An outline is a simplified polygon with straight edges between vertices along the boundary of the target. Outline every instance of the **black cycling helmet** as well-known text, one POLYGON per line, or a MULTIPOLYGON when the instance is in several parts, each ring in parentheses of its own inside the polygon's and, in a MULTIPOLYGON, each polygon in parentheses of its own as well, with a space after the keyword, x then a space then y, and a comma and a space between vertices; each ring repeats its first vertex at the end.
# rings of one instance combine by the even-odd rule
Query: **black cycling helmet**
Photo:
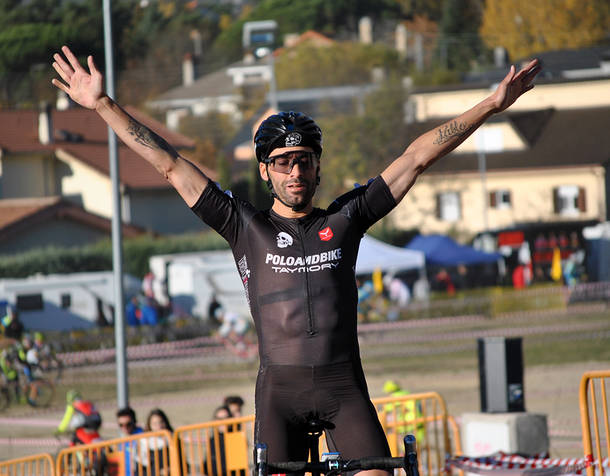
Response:
POLYGON ((321 130, 311 117, 299 112, 288 111, 290 112, 280 112, 270 116, 261 123, 256 133, 254 138, 256 157, 259 162, 267 162, 269 155, 274 149, 286 147, 297 146, 311 147, 316 154, 320 156, 322 152, 322 134, 321 130))

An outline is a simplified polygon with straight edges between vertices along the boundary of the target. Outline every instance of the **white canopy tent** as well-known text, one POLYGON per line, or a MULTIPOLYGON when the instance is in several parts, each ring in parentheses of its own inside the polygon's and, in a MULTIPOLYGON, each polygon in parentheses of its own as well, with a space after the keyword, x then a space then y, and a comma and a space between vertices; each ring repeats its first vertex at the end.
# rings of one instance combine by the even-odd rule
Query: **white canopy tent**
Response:
POLYGON ((425 256, 423 252, 403 248, 390 245, 365 234, 361 242, 356 265, 356 274, 358 275, 371 273, 378 268, 385 272, 396 272, 413 269, 419 269, 423 270, 425 267, 425 256))

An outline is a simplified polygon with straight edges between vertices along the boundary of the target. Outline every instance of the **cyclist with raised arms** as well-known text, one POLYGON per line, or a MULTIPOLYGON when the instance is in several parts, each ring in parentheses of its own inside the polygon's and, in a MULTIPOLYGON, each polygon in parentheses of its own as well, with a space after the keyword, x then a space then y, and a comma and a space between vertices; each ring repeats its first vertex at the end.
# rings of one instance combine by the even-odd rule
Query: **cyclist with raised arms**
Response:
POLYGON ((261 178, 267 183, 274 199, 271 210, 259 211, 248 203, 223 192, 193 164, 179 154, 163 139, 130 116, 102 90, 103 77, 89 55, 87 71, 67 47, 62 47, 63 55, 55 53, 53 66, 63 81, 54 79, 52 83, 84 107, 96 110, 126 144, 156 168, 176 189, 191 209, 229 242, 244 286, 258 335, 260 363, 255 399, 255 441, 267 443, 269 461, 303 460, 306 456, 306 424, 311 419, 328 421, 327 438, 330 448, 340 452, 342 459, 390 455, 385 436, 369 398, 360 360, 356 329, 357 295, 354 271, 359 243, 366 229, 389 212, 404 197, 419 175, 437 160, 454 149, 492 115, 504 110, 529 89, 540 68, 536 59, 517 72, 513 66, 493 94, 458 117, 418 138, 376 178, 337 199, 325 210, 313 207, 312 200, 321 176, 322 133, 313 120, 301 113, 283 112, 271 116, 262 122, 255 136, 255 148, 261 178))

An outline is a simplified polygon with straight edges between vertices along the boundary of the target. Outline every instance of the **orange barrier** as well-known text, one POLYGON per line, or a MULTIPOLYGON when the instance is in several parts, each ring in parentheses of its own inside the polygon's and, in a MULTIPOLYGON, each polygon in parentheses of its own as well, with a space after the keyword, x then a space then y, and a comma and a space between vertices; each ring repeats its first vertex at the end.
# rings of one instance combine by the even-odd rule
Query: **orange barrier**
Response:
MULTIPOLYGON (((421 474, 438 475, 444 472, 446 455, 462 452, 457 427, 453 421, 452 434, 456 451, 452 451, 449 434, 452 421, 447 414, 445 402, 438 393, 430 392, 397 397, 372 399, 394 456, 404 455, 403 437, 409 432, 416 435, 421 474), (404 409, 412 406, 416 409, 415 418, 410 418, 404 409)), ((253 464, 254 415, 183 426, 176 429, 174 435, 174 444, 182 446, 180 476, 191 476, 205 474, 215 476, 219 474, 216 462, 224 461, 226 465, 219 468, 225 470, 227 475, 239 476, 240 472, 249 473, 253 464), (228 427, 233 427, 232 433, 227 431, 228 427)), ((327 450, 326 438, 320 438, 320 453, 327 450)))
POLYGON ((174 446, 181 447, 181 457, 177 475, 185 476, 206 474, 210 476, 217 476, 223 474, 240 476, 241 471, 248 475, 252 459, 252 447, 254 431, 254 415, 233 418, 183 426, 176 428, 173 437, 174 446))
POLYGON ((166 430, 161 431, 141 433, 136 435, 66 448, 60 451, 56 459, 56 476, 89 476, 93 474, 107 474, 111 476, 160 476, 179 475, 179 464, 178 447, 174 444, 171 434, 166 430))
MULTIPOLYGON (((96 443, 65 448, 59 452, 54 465, 51 456, 45 455, 0 463, 0 476, 90 476, 94 474, 107 474, 111 476, 191 476, 210 475, 244 476, 250 473, 253 463, 254 415, 220 420, 178 427, 172 436, 168 431, 148 432, 96 443), (40 469, 45 461, 48 470, 40 469)), ((447 414, 445 402, 435 391, 398 397, 372 399, 389 442, 393 456, 404 455, 403 437, 408 433, 415 433, 421 474, 429 476, 444 473, 446 455, 453 454, 449 437, 451 424, 456 453, 460 454, 461 448, 457 426, 447 414)), ((325 438, 320 438, 320 453, 327 450, 325 438)))
MULTIPOLYGON (((425 392, 427 393, 411 394, 402 396, 373 399, 373 403, 377 408, 381 423, 387 436, 391 451, 393 456, 404 455, 403 437, 410 433, 416 436, 418 459, 421 474, 431 475, 444 473, 446 456, 453 453, 449 436, 450 424, 444 399, 437 392, 425 392)), ((454 431, 453 436, 456 441, 456 449, 461 447, 459 440, 459 432, 454 431)))
POLYGON ((610 440, 609 419, 606 384, 606 379, 610 378, 610 370, 585 372, 581 378, 579 397, 584 456, 587 464, 587 476, 599 475, 603 476, 605 472, 602 462, 610 456, 610 440))
POLYGON ((0 476, 55 476, 54 463, 52 456, 46 453, 0 462, 0 476))

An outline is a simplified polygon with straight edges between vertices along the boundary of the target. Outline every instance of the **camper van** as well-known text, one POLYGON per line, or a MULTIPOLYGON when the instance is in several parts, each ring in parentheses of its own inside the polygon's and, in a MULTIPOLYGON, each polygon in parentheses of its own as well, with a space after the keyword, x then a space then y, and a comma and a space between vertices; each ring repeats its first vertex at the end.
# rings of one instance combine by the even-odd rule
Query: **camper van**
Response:
MULTIPOLYGON (((114 277, 112 271, 45 275, 37 275, 21 279, 0 279, 0 301, 5 307, 9 305, 16 309, 23 324, 27 330, 54 331, 91 328, 100 324, 113 322, 112 306, 114 301, 114 277)), ((124 275, 124 292, 126 300, 141 291, 141 281, 133 276, 124 275)))
POLYGON ((204 319, 208 318, 208 308, 213 296, 226 310, 234 312, 244 316, 250 316, 249 308, 245 295, 243 285, 230 250, 215 251, 161 255, 152 256, 149 260, 149 267, 154 276, 153 289, 155 299, 162 305, 167 305, 171 302, 172 311, 174 315, 191 315, 204 319))

